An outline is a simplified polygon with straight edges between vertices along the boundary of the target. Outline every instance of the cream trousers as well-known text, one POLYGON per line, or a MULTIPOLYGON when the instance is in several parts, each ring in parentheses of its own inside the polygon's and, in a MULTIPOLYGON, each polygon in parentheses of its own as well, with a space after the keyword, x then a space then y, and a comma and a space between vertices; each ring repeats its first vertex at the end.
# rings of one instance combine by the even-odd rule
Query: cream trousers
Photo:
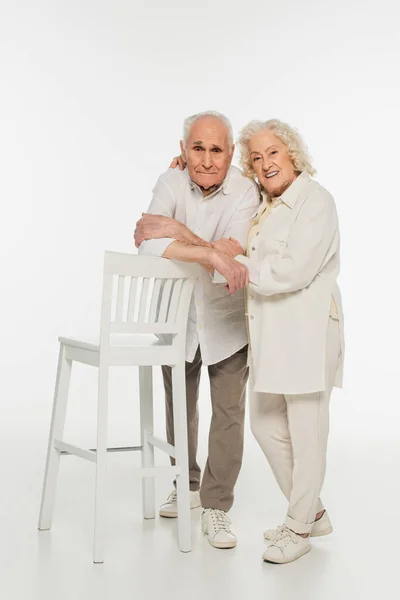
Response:
POLYGON ((267 458, 279 486, 290 503, 286 519, 286 525, 295 532, 304 534, 310 532, 317 513, 324 508, 319 498, 325 475, 327 446, 329 427, 329 403, 341 350, 339 321, 329 316, 327 335, 327 359, 326 364, 328 388, 322 392, 307 394, 288 395, 253 392, 251 378, 249 400, 251 430, 267 458))

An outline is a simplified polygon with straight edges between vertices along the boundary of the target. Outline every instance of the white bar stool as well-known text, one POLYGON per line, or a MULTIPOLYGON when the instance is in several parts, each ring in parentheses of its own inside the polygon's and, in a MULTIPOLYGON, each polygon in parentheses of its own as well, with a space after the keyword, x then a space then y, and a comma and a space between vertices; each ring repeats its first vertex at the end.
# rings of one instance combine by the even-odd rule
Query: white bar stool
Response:
POLYGON ((186 331, 189 308, 194 285, 200 273, 198 266, 152 257, 105 252, 100 334, 99 343, 59 337, 60 348, 48 448, 38 528, 43 531, 51 528, 57 480, 61 454, 73 454, 96 464, 94 540, 94 563, 102 563, 104 559, 105 531, 106 471, 107 451, 124 450, 128 448, 107 448, 109 368, 115 366, 139 366, 141 446, 128 449, 141 451, 141 467, 137 473, 142 479, 143 515, 147 520, 155 517, 154 478, 158 472, 167 470, 176 476, 177 488, 179 549, 183 552, 191 551, 190 509, 185 372, 186 331), (70 379, 73 360, 98 368, 97 449, 88 450, 68 443, 63 437, 70 379), (172 372, 175 447, 153 435, 153 402, 152 369, 154 365, 171 365, 172 372), (176 465, 169 467, 154 467, 154 446, 176 459, 176 465))

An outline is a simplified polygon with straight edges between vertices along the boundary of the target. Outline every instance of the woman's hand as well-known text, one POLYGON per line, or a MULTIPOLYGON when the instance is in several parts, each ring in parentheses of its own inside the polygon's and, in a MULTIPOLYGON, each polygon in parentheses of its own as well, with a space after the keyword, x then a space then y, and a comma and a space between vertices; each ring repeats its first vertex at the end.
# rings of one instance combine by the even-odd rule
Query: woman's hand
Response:
POLYGON ((218 251, 232 258, 239 255, 244 255, 245 253, 244 249, 238 241, 231 237, 229 238, 223 238, 217 241, 212 243, 212 247, 218 251))
POLYGON ((142 242, 150 239, 169 238, 173 238, 179 241, 185 241, 184 234, 185 226, 181 223, 172 218, 159 215, 154 215, 143 213, 141 219, 136 224, 134 235, 135 246, 139 247, 142 242))
POLYGON ((234 294, 238 290, 247 286, 249 282, 249 274, 246 266, 221 253, 217 251, 214 251, 212 262, 214 269, 224 276, 227 281, 227 288, 230 294, 234 294))
POLYGON ((174 157, 169 167, 175 169, 177 166, 182 172, 186 167, 186 163, 181 155, 174 157))

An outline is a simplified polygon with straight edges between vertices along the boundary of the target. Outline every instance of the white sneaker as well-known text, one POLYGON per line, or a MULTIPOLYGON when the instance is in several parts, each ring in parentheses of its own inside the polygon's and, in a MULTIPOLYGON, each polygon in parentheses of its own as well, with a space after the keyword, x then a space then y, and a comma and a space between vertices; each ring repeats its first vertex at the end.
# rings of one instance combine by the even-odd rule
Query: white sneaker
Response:
MULTIPOLYGON (((159 511, 159 515, 162 517, 171 518, 178 518, 177 501, 177 491, 175 488, 168 497, 166 502, 162 504, 159 511)), ((190 508, 193 509, 201 507, 201 504, 199 491, 190 491, 190 508)))
MULTIPOLYGON (((310 536, 315 537, 324 536, 329 534, 333 532, 333 527, 329 517, 326 511, 325 511, 320 519, 314 522, 311 532, 310 536)), ((276 529, 272 529, 264 531, 264 538, 270 541, 274 541, 278 537, 280 533, 285 527, 285 525, 281 525, 276 529)))
POLYGON ((231 525, 231 521, 226 512, 218 509, 204 509, 202 515, 202 533, 207 536, 209 544, 216 548, 234 548, 237 544, 237 540, 235 535, 232 531, 230 525, 231 525))
POLYGON ((281 530, 279 536, 272 543, 263 554, 262 557, 264 561, 280 564, 292 562, 299 558, 311 550, 311 546, 309 538, 303 538, 286 527, 281 530))

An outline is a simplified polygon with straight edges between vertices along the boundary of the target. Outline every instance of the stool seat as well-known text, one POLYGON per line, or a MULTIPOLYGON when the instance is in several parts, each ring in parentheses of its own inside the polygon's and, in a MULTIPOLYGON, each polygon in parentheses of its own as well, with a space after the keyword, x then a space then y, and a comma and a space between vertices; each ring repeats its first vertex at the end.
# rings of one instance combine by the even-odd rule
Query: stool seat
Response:
MULTIPOLYGON (((169 344, 167 341, 160 339, 154 334, 113 334, 111 341, 111 347, 130 347, 134 348, 155 347, 160 347, 171 346, 171 341, 169 344)), ((73 337, 59 337, 58 339, 60 343, 70 347, 99 352, 100 350, 100 344, 99 337, 87 335, 81 338, 73 337)))

